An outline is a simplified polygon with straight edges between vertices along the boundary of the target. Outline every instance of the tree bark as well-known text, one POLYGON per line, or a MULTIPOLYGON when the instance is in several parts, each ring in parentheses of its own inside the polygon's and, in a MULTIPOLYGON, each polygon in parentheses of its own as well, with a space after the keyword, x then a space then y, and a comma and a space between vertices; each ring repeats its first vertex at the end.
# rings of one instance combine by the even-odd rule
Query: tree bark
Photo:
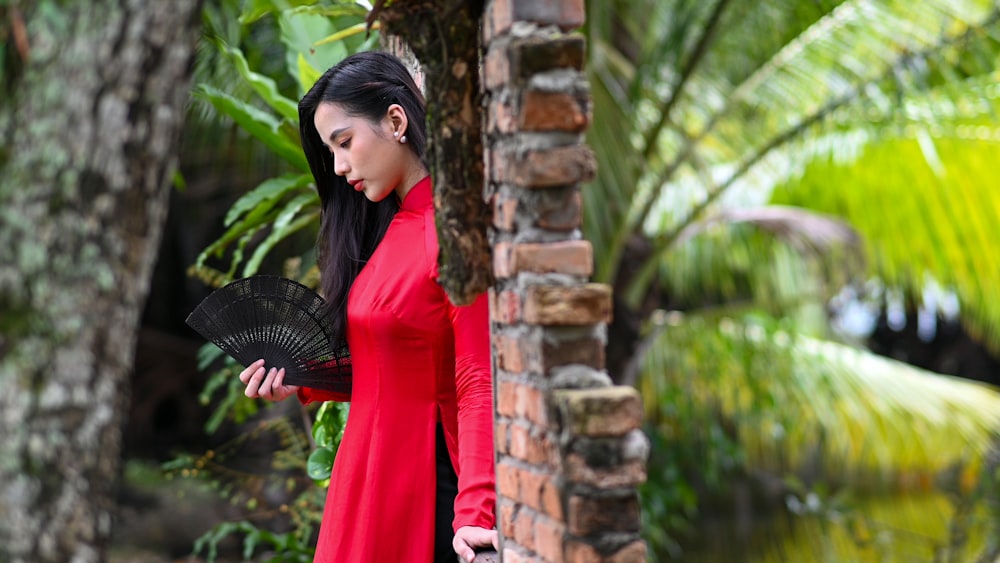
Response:
POLYGON ((0 346, 0 542, 0 562, 105 561, 111 532, 114 487, 118 475, 121 433, 138 326, 163 225, 199 26, 200 0, 101 0, 68 2, 60 0, 12 0, 0 7, 0 39, 5 55, 0 72, 0 346))
POLYGON ((439 265, 439 281, 455 304, 468 304, 493 284, 490 244, 488 240, 489 208, 484 199, 484 172, 482 136, 482 96, 479 72, 479 22, 483 9, 483 1, 453 0, 410 0, 393 2, 384 9, 378 2, 372 15, 382 23, 385 32, 397 35, 407 42, 421 64, 427 101, 428 159, 434 185, 436 216, 440 250, 439 265))

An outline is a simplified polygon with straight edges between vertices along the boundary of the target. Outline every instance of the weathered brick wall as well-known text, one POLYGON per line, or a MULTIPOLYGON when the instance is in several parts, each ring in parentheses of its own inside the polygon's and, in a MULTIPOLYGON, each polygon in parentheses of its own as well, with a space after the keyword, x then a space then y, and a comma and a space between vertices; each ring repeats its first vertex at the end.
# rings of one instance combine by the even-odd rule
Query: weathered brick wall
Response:
POLYGON ((583 140, 591 112, 589 89, 583 70, 586 41, 575 31, 584 21, 584 0, 487 0, 483 23, 487 193, 493 207, 495 287, 491 293, 491 313, 494 325, 498 510, 502 560, 506 563, 535 562, 629 562, 646 560, 646 544, 640 537, 640 513, 636 486, 645 480, 648 441, 639 429, 642 416, 640 397, 632 387, 613 386, 603 369, 606 326, 612 314, 610 287, 589 282, 593 265, 591 244, 581 238, 581 183, 594 178, 595 159, 583 140))

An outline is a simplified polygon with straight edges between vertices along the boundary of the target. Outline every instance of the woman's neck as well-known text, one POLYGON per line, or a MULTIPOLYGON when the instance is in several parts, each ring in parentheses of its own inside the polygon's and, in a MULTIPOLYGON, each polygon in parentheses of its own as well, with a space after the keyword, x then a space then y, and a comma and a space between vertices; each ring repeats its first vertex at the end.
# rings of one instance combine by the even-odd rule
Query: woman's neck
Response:
POLYGON ((422 179, 428 175, 427 169, 413 156, 414 161, 408 169, 402 180, 395 190, 397 198, 400 202, 404 200, 409 191, 422 179))

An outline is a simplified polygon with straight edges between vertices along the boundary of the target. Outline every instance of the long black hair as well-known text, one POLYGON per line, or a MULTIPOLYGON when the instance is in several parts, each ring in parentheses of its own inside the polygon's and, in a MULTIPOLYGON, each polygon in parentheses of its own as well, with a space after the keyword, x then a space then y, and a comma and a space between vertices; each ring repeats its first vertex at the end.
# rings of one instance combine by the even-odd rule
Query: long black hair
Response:
POLYGON ((301 142, 321 200, 321 217, 318 243, 321 285, 333 323, 335 338, 343 342, 346 338, 347 296, 352 283, 383 237, 398 207, 396 197, 388 197, 380 202, 372 202, 348 185, 345 178, 334 173, 334 158, 321 139, 314 123, 315 110, 322 103, 337 103, 350 115, 366 118, 375 124, 385 117, 391 104, 400 104, 407 116, 407 145, 425 165, 426 135, 424 98, 409 72, 399 59, 387 53, 372 51, 351 55, 325 72, 303 97, 298 106, 301 142))

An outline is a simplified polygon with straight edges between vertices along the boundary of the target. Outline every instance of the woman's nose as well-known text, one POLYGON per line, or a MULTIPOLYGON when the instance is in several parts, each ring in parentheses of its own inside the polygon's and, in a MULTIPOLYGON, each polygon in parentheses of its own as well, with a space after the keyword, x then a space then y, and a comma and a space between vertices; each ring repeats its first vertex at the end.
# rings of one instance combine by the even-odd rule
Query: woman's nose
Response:
POLYGON ((334 158, 334 171, 336 175, 341 176, 345 176, 349 170, 349 166, 347 164, 346 159, 342 158, 334 158))

